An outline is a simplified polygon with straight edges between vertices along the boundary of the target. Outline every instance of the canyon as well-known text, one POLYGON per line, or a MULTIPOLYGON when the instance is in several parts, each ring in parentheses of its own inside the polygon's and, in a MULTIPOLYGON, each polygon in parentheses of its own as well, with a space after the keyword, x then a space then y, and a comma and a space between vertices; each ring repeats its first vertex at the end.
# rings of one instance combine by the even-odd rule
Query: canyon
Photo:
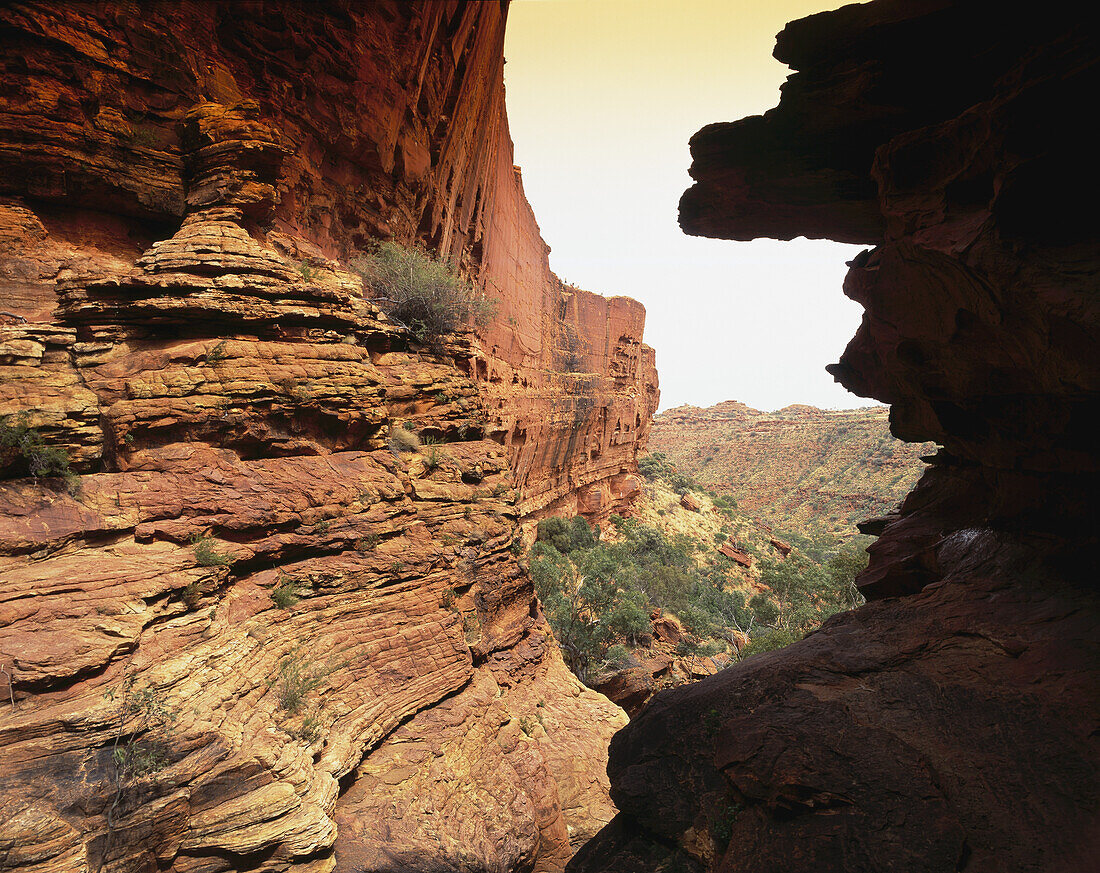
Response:
POLYGON ((557 280, 512 158, 502 79, 506 3, 369 3, 6 4, 0 11, 0 288, 0 475, 0 869, 21 871, 560 870, 576 848, 611 818, 605 748, 626 715, 566 671, 520 561, 524 524, 558 512, 599 521, 628 508, 639 487, 635 461, 659 398, 653 351, 643 343, 644 307, 627 297, 605 298, 557 280), (455 267, 496 309, 489 326, 421 343, 371 302, 352 264, 380 238, 423 248, 455 267), (416 433, 422 451, 402 451, 395 432, 416 433))
POLYGON ((863 526, 878 536, 859 584, 868 601, 794 644, 656 695, 632 719, 566 670, 519 557, 537 519, 578 513, 594 523, 629 514, 659 392, 641 304, 568 286, 555 277, 511 152, 502 75, 507 3, 424 2, 65 4, 29 0, 0 7, 0 632, 0 869, 34 873, 82 871, 539 871, 1088 871, 1100 851, 1095 497, 1100 474, 1094 431, 1100 386, 1096 215, 1072 208, 1096 198, 1088 107, 1097 91, 1096 39, 1065 4, 1021 16, 962 0, 873 0, 789 24, 774 53, 793 70, 778 106, 762 116, 707 126, 691 139, 693 185, 680 202, 684 231, 724 239, 818 237, 870 246, 853 260, 843 291, 866 308, 863 322, 832 374, 853 392, 887 403, 894 436, 941 447, 901 506, 863 526), (379 239, 420 246, 452 265, 497 307, 489 326, 420 343, 372 302, 353 264, 379 239))
POLYGON ((914 486, 924 468, 921 458, 936 453, 935 443, 905 443, 891 436, 886 407, 826 411, 811 406, 797 405, 766 413, 732 400, 704 409, 687 405, 667 410, 655 417, 649 442, 650 451, 664 453, 675 467, 721 495, 734 498, 740 511, 758 515, 785 535, 796 534, 831 545, 855 537, 860 522, 889 513, 914 486))
POLYGON ((937 0, 876 0, 792 22, 778 35, 774 56, 792 68, 778 106, 763 115, 706 126, 691 138, 693 186, 680 199, 680 225, 687 233, 729 239, 812 237, 870 245, 852 261, 843 291, 865 308, 862 324, 831 373, 851 391, 890 404, 891 431, 902 440, 942 445, 901 508, 864 527, 879 535, 859 583, 867 604, 835 616, 804 640, 656 698, 612 740, 609 769, 618 817, 572 859, 570 871, 682 870, 765 873, 790 870, 1087 871, 1100 853, 1097 723, 1100 714, 1095 504, 1100 468, 1094 429, 1100 397, 1097 219, 1093 211, 1074 208, 1096 195, 1095 132, 1080 111, 1097 89, 1097 42, 1068 5, 1055 4, 1024 18, 1004 15, 987 4, 937 0))

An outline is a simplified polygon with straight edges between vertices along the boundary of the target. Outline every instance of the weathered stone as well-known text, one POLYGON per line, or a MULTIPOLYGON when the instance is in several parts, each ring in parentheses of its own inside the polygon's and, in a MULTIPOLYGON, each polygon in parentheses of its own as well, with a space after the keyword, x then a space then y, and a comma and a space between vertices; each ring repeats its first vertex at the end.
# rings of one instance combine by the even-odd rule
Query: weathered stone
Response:
POLYGON ((873 526, 881 534, 859 584, 871 603, 833 618, 803 641, 747 661, 691 686, 658 694, 612 743, 609 770, 619 815, 569 866, 577 871, 638 869, 673 851, 685 865, 713 871, 1087 871, 1100 851, 1096 819, 1100 757, 1092 740, 1100 710, 1096 639, 1100 616, 1092 566, 1098 543, 1094 503, 1100 466, 1094 434, 1100 395, 1097 222, 1073 207, 1093 196, 1094 180, 1081 178, 1096 137, 1080 109, 1097 90, 1096 43, 1065 6, 1026 20, 991 14, 984 4, 877 0, 794 22, 780 35, 776 55, 796 68, 777 107, 762 117, 705 128, 692 139, 694 188, 682 199, 681 222, 689 232, 730 238, 818 236, 877 244, 854 259, 844 290, 866 307, 863 324, 833 372, 849 389, 890 403, 894 435, 945 446, 899 510, 873 526))
MULTIPOLYGON (((396 855, 434 870, 507 865, 551 873, 613 816, 605 771, 607 742, 626 716, 604 697, 582 688, 563 665, 513 548, 523 516, 576 509, 593 493, 592 519, 626 511, 639 486, 634 471, 658 397, 652 351, 641 343, 645 311, 634 301, 569 289, 554 277, 512 161, 502 85, 504 8, 500 4, 392 3, 315 7, 275 2, 252 14, 205 1, 127 8, 33 3, 0 8, 0 194, 0 421, 23 421, 66 454, 81 480, 70 492, 43 478, 0 481, 0 867, 32 873, 64 871, 215 873, 237 869, 323 873, 396 855), (492 325, 422 345, 369 300, 350 262, 379 237, 424 246, 452 263, 498 306, 492 325), (389 448, 394 431, 418 431, 420 452, 389 448)), ((19 470, 6 453, 0 474, 19 470)))

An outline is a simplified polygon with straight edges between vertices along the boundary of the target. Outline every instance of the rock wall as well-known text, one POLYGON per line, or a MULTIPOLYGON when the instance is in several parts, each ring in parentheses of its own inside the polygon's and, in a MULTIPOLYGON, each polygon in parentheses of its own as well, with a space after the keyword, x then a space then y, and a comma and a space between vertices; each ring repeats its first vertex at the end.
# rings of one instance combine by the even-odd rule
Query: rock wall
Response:
POLYGON ((0 12, 0 417, 0 695, 0 868, 26 871, 429 870, 555 870, 613 814, 604 767, 607 741, 626 716, 567 673, 518 561, 522 517, 578 507, 595 519, 626 509, 657 393, 652 351, 641 343, 644 311, 636 302, 563 287, 553 275, 511 157, 501 75, 506 3, 7 4, 0 12), (422 348, 367 300, 347 261, 377 237, 422 244, 448 258, 498 303, 490 328, 422 348), (420 453, 392 448, 407 425, 426 441, 420 453), (79 478, 55 477, 59 449, 79 478))
POLYGON ((1097 88, 1096 40, 1061 3, 1025 19, 1002 15, 986 3, 879 0, 792 22, 779 36, 775 55, 795 68, 778 107, 763 116, 704 128, 692 140, 694 186, 681 200, 681 225, 690 233, 729 238, 819 236, 874 245, 853 260, 844 290, 867 309, 861 326, 833 373, 848 388, 891 404, 892 432, 907 441, 935 441, 944 447, 898 512, 867 527, 880 535, 860 585, 870 602, 785 650, 760 656, 689 688, 663 694, 613 740, 609 770, 620 816, 571 863, 575 871, 655 869, 661 858, 680 869, 753 870, 1085 871, 1100 853, 1095 728, 1100 711, 1094 501, 1100 468, 1094 431, 1100 393, 1097 216, 1074 207, 1095 197, 1094 134, 1080 110, 1097 88))

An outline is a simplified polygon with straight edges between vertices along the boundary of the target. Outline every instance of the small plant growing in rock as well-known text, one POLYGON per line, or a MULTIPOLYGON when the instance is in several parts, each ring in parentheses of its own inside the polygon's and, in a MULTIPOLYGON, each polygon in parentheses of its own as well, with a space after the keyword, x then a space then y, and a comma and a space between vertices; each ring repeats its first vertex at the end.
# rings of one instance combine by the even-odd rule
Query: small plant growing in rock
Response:
POLYGON ((169 753, 172 727, 177 717, 177 711, 168 704, 162 693, 151 685, 137 687, 136 676, 128 675, 119 689, 111 688, 104 693, 104 698, 112 702, 118 699, 118 723, 112 746, 112 761, 114 765, 114 797, 106 812, 107 825, 103 851, 97 870, 109 859, 115 824, 115 815, 128 788, 137 780, 157 773, 170 763, 169 753))
POLYGON ((330 671, 324 668, 317 668, 311 663, 302 659, 297 649, 287 655, 280 661, 275 679, 269 683, 277 686, 279 707, 291 715, 296 714, 305 702, 309 694, 323 684, 330 671))
POLYGON ((449 266, 418 249, 405 247, 394 242, 384 242, 366 256, 352 261, 352 268, 361 274, 366 287, 386 314, 407 328, 418 341, 436 340, 471 323, 480 328, 487 327, 495 313, 496 305, 458 277, 449 266))
POLYGON ((441 466, 443 459, 443 455, 433 444, 424 456, 423 460, 425 468, 429 473, 433 472, 441 466))
POLYGON ((192 540, 194 556, 199 566, 207 567, 226 566, 230 561, 230 557, 217 551, 213 539, 209 537, 196 535, 192 540))
POLYGON ((296 732, 297 736, 304 741, 312 743, 320 737, 322 730, 322 723, 319 715, 315 713, 311 713, 303 718, 296 732))
POLYGON ((72 494, 79 490, 79 477, 70 470, 68 455, 63 448, 47 445, 40 431, 27 423, 25 412, 12 423, 11 418, 0 424, 0 467, 10 466, 23 467, 36 483, 39 478, 59 479, 72 494))
POLYGON ((197 581, 193 581, 184 587, 181 593, 181 599, 189 611, 195 609, 201 601, 204 592, 201 583, 197 581))
POLYGON ((310 265, 307 261, 303 261, 300 265, 299 272, 302 278, 306 281, 312 280, 314 274, 310 265))
POLYGON ((227 341, 222 339, 205 353, 204 359, 207 365, 213 365, 223 360, 227 357, 227 351, 226 349, 227 341))
POLYGON ((271 592, 271 597, 276 606, 283 609, 286 609, 296 604, 300 599, 299 593, 296 584, 289 576, 280 576, 279 580, 271 592))
POLYGON ((481 638, 480 621, 476 613, 471 612, 463 614, 463 624, 464 638, 468 645, 473 645, 481 638))
POLYGON ((377 546, 380 541, 379 535, 374 533, 369 533, 356 541, 355 546, 358 551, 363 553, 373 551, 377 546))
POLYGON ((388 443, 391 450, 396 453, 403 453, 418 452, 420 448, 420 440, 416 433, 404 427, 390 427, 388 443))

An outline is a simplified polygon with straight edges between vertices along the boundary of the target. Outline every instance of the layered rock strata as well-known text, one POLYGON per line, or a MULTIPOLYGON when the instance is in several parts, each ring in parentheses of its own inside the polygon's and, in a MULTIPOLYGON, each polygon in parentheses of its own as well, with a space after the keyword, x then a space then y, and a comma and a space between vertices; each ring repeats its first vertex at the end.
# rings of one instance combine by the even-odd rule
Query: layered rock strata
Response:
POLYGON ((0 461, 0 868, 25 871, 432 870, 560 870, 574 849, 613 815, 604 768, 607 741, 626 715, 567 673, 517 560, 524 515, 579 507, 594 518, 625 509, 657 394, 652 352, 640 342, 645 313, 637 302, 565 288, 553 275, 513 164, 502 98, 503 4, 377 3, 371 5, 272 3, 133 6, 26 3, 0 9, 4 45, 0 110, 0 410, 7 439, 0 461), (490 328, 420 347, 371 303, 347 262, 377 237, 424 245, 455 263, 498 307, 490 328), (62 450, 78 479, 29 474, 53 450, 62 450))
POLYGON ((704 128, 692 140, 694 186, 681 201, 681 224, 690 233, 731 238, 817 236, 874 244, 853 260, 844 290, 866 308, 863 324, 833 372, 849 389, 890 403, 893 433, 909 441, 936 441, 944 447, 898 512, 867 527, 881 534, 860 585, 870 602, 787 649, 752 659, 699 684, 661 695, 611 743, 612 795, 622 813, 569 867, 577 871, 650 869, 753 870, 1085 871, 1093 868, 1100 846, 1097 749, 1100 605, 1090 569, 1097 544, 1094 503, 1100 467, 1093 430, 1100 390, 1097 227, 1072 205, 1095 192, 1095 174, 1086 168, 1096 138, 1079 110, 1097 88, 1096 41, 1059 4, 1027 20, 996 14, 986 3, 877 1, 793 22, 780 34, 775 55, 795 68, 778 107, 762 117, 704 128))

